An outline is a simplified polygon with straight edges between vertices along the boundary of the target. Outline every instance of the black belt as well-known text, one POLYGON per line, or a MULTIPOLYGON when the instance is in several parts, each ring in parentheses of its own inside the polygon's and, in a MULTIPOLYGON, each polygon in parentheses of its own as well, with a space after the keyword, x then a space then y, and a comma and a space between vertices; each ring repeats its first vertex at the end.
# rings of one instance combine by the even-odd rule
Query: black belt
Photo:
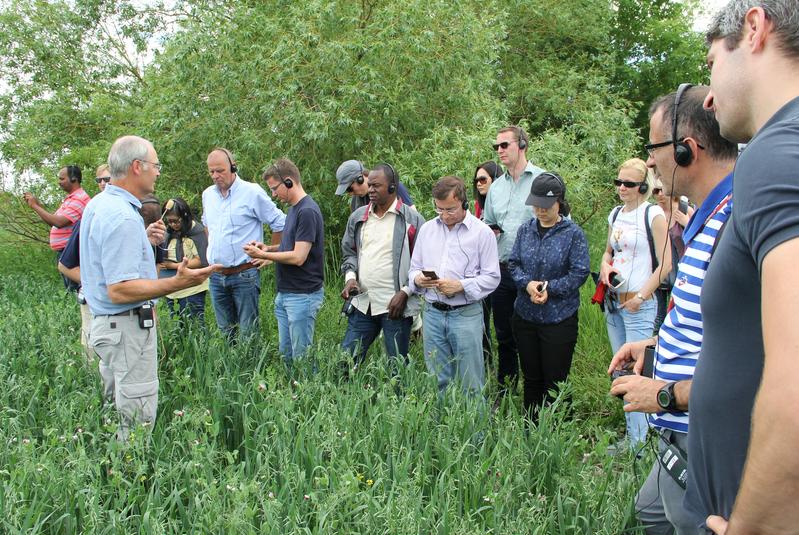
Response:
POLYGON ((434 302, 431 302, 432 307, 438 310, 447 312, 451 311, 468 306, 468 304, 455 305, 451 305, 438 301, 434 302))

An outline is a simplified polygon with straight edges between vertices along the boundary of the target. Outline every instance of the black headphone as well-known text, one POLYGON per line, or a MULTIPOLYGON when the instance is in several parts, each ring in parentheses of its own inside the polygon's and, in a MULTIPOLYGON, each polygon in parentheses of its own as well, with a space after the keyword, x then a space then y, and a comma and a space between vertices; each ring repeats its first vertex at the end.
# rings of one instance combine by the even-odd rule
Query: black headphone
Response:
MULTIPOLYGON (((548 176, 554 178, 560 185, 562 189, 562 194, 560 198, 565 200, 567 188, 565 183, 561 177, 557 174, 552 172, 542 172, 534 178, 533 182, 534 181, 543 176, 548 176)), ((640 192, 640 185, 639 190, 640 192)), ((643 183, 646 184, 646 182, 643 183)))
POLYGON ((76 165, 67 165, 66 168, 67 173, 70 183, 81 182, 82 178, 80 167, 76 165))
POLYGON ((523 150, 527 148, 528 144, 527 136, 523 128, 517 126, 518 130, 518 146, 520 150, 523 150))
POLYGON ((648 171, 646 171, 643 180, 639 186, 638 188, 638 192, 643 195, 647 193, 649 189, 649 183, 648 183, 646 178, 648 174, 648 171))
POLYGON ((233 161, 231 153, 226 149, 221 147, 219 147, 215 149, 215 150, 223 152, 226 156, 229 162, 230 167, 229 168, 231 173, 237 173, 238 169, 237 164, 233 161))
POLYGON ((284 178, 280 171, 279 167, 275 162, 272 166, 275 172, 283 184, 287 189, 293 188, 294 183, 291 178, 284 178))
POLYGON ((397 190, 398 181, 398 177, 396 172, 392 165, 388 163, 384 163, 382 164, 391 170, 392 176, 392 180, 388 187, 388 194, 394 194, 397 190))
POLYGON ((359 165, 360 169, 359 175, 353 181, 360 185, 364 183, 364 179, 363 175, 364 173, 364 169, 363 164, 359 161, 356 160, 359 165))
POLYGON ((674 148, 674 159, 677 165, 683 167, 688 166, 692 163, 693 155, 690 145, 685 142, 683 138, 679 140, 677 136, 678 126, 678 110, 681 99, 683 95, 689 88, 693 87, 693 84, 687 83, 682 83, 678 88, 675 98, 672 122, 672 137, 674 148))

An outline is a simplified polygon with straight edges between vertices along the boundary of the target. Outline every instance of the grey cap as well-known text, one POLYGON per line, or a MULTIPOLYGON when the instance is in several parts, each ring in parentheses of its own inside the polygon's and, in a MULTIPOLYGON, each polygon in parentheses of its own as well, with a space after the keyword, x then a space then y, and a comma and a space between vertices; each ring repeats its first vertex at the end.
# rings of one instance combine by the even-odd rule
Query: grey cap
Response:
POLYGON ((363 164, 356 160, 347 160, 339 166, 336 172, 336 177, 338 182, 338 186, 335 193, 337 195, 344 195, 352 183, 358 178, 363 176, 364 168, 363 164))

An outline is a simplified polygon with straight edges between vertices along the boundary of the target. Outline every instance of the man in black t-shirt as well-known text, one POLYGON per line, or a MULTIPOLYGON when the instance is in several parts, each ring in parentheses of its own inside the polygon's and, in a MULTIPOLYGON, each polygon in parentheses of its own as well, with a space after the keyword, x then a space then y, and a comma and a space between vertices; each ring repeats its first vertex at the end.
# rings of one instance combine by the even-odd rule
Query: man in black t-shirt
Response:
POLYGON ((287 158, 280 158, 264 172, 263 177, 272 195, 291 206, 283 229, 280 246, 253 242, 243 247, 245 251, 252 259, 256 266, 276 263, 277 295, 275 301, 275 314, 278 322, 279 336, 279 350, 288 364, 303 356, 308 346, 312 343, 316 316, 322 304, 324 293, 324 227, 322 214, 317 204, 303 189, 299 171, 295 164, 287 158))
POLYGON ((690 395, 691 424, 688 439, 688 479, 684 506, 716 533, 796 533, 799 525, 799 455, 795 454, 799 437, 799 366, 799 288, 795 271, 799 256, 799 39, 799 19, 796 15, 796 0, 733 0, 716 15, 706 36, 710 47, 707 58, 711 73, 711 89, 704 106, 714 110, 723 136, 734 142, 749 142, 735 166, 733 185, 734 208, 709 267, 703 287, 701 303, 705 331, 690 395))

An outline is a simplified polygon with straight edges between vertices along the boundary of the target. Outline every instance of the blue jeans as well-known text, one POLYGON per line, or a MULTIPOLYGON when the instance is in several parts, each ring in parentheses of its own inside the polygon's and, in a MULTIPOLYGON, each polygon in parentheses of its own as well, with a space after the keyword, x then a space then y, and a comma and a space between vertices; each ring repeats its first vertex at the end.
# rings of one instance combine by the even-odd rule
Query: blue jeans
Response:
MULTIPOLYGON (((642 303, 638 311, 633 313, 623 309, 618 309, 613 312, 606 312, 606 321, 609 338, 614 355, 624 343, 638 341, 652 336, 654 323, 657 310, 657 304, 655 299, 651 298, 642 303)), ((639 412, 629 412, 625 414, 627 429, 627 437, 631 448, 637 449, 645 442, 648 429, 648 418, 646 414, 639 412)))
POLYGON ((279 351, 288 365, 295 360, 303 357, 306 349, 313 341, 316 317, 324 298, 324 289, 322 288, 312 293, 302 294, 278 292, 275 301, 275 315, 278 323, 279 345, 279 351))
POLYGON ((243 337, 252 335, 256 329, 259 311, 260 281, 260 274, 257 269, 251 268, 236 274, 226 276, 219 273, 213 273, 209 279, 209 289, 218 327, 229 340, 232 342, 238 329, 243 337))
POLYGON ((401 356, 406 364, 413 317, 407 317, 397 320, 390 319, 386 313, 375 316, 363 313, 356 309, 348 317, 348 327, 341 347, 353 356, 356 364, 363 361, 369 348, 382 329, 385 345, 391 367, 395 365, 397 356, 401 356))
POLYGON ((197 318, 200 324, 204 324, 205 310, 205 299, 207 292, 203 291, 196 294, 182 298, 176 299, 172 299, 166 298, 167 304, 171 317, 193 317, 197 318), (177 304, 177 310, 174 309, 177 304))
POLYGON ((453 380, 458 379, 464 392, 469 394, 482 393, 485 382, 482 341, 483 335, 483 317, 482 304, 478 302, 450 311, 440 311, 427 304, 423 319, 423 331, 425 359, 428 371, 437 377, 439 391, 443 392, 453 380))

